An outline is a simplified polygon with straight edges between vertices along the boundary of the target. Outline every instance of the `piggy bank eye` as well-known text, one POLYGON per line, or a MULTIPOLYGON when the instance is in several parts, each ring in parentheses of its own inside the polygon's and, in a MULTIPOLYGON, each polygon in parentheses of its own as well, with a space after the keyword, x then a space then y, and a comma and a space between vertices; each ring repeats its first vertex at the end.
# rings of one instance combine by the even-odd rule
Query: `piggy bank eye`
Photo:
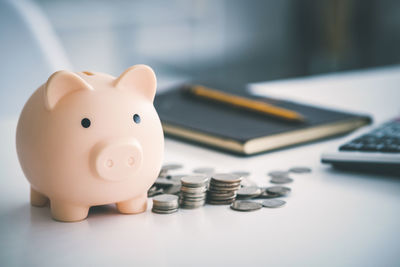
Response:
POLYGON ((134 114, 133 117, 133 121, 137 124, 139 124, 141 121, 141 119, 139 115, 138 114, 134 114))
POLYGON ((91 121, 87 118, 85 118, 81 120, 81 123, 82 127, 86 128, 90 127, 91 123, 91 121))

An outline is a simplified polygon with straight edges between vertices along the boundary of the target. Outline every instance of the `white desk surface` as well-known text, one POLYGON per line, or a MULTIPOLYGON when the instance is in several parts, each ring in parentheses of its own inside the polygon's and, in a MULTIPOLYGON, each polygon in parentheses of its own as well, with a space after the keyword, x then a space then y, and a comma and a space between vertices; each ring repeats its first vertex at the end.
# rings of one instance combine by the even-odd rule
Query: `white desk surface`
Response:
MULTIPOLYGON (((295 182, 291 184, 292 194, 286 198, 288 205, 279 209, 265 209, 248 213, 235 212, 227 206, 209 206, 195 210, 183 210, 171 215, 158 215, 150 211, 137 215, 119 215, 113 206, 109 206, 92 209, 87 220, 76 223, 62 223, 51 220, 49 208, 36 208, 29 205, 29 186, 19 166, 15 151, 15 132, 16 118, 1 120, 0 143, 0 266, 210 266, 400 266, 400 178, 340 172, 320 163, 320 153, 329 146, 341 143, 342 139, 330 140, 248 158, 242 158, 167 139, 166 143, 165 162, 176 162, 185 164, 184 173, 198 166, 214 166, 220 171, 249 170, 252 174, 251 178, 261 185, 268 185, 268 180, 265 173, 275 169, 286 169, 294 165, 311 166, 313 170, 312 174, 294 176, 295 182)), ((373 114, 379 123, 400 113, 400 66, 368 71, 363 71, 329 75, 282 82, 274 82, 253 86, 255 91, 288 97, 373 114)))

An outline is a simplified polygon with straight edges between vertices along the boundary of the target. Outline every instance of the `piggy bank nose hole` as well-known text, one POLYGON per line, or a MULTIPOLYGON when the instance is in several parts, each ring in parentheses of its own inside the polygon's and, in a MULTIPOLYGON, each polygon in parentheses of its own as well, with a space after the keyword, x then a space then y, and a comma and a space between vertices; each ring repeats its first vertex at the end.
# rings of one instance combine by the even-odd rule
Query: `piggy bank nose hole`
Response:
POLYGON ((128 158, 128 164, 129 166, 133 166, 135 162, 134 157, 132 156, 128 158))
POLYGON ((110 159, 106 161, 106 165, 107 167, 112 168, 114 164, 114 162, 110 159))

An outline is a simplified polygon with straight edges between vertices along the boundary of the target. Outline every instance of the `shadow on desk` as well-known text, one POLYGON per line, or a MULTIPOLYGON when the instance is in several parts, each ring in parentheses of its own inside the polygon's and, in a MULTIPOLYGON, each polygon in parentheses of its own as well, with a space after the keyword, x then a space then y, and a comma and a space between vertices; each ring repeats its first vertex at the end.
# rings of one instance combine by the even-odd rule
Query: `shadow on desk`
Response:
MULTIPOLYGON (((68 224, 70 223, 58 222, 52 218, 49 205, 42 207, 35 207, 30 205, 30 203, 26 203, 17 207, 13 207, 6 211, 1 215, 2 219, 2 223, 0 225, 7 226, 6 227, 1 227, 1 231, 6 231, 8 226, 10 228, 18 227, 19 222, 20 223, 26 226, 26 222, 29 221, 31 226, 55 223, 58 224, 68 224), (9 224, 6 222, 13 222, 9 224)), ((116 205, 103 205, 101 206, 95 206, 90 208, 88 218, 85 220, 78 222, 73 222, 80 224, 84 223, 88 219, 92 220, 111 215, 120 214, 115 206, 116 205)))
MULTIPOLYGON (((397 168, 392 170, 390 169, 384 170, 378 166, 371 164, 367 166, 364 165, 366 164, 359 165, 355 164, 351 166, 348 166, 348 164, 342 165, 338 164, 334 164, 336 165, 326 169, 332 173, 337 173, 341 174, 345 173, 358 174, 362 174, 364 179, 365 178, 371 178, 375 179, 378 174, 382 179, 386 179, 394 181, 399 181, 400 183, 400 174, 397 168)), ((359 176, 354 176, 357 177, 359 176)))

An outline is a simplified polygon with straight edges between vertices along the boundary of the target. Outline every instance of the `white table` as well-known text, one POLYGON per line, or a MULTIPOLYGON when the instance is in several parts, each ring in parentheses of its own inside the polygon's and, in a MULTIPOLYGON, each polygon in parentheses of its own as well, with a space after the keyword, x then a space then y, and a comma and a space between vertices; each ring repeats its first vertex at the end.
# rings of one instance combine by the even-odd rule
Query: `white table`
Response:
MULTIPOLYGON (((331 140, 247 158, 238 157, 167 139, 166 144, 165 162, 176 162, 185 164, 184 173, 201 166, 215 166, 220 171, 249 170, 252 174, 252 179, 263 185, 269 184, 265 173, 274 169, 286 169, 294 165, 310 166, 314 171, 309 175, 294 175, 295 181, 291 186, 293 194, 286 198, 288 205, 279 209, 265 209, 248 213, 235 212, 227 206, 209 206, 195 210, 182 210, 172 215, 157 215, 149 211, 138 215, 119 215, 113 206, 92 209, 87 220, 76 223, 62 223, 53 221, 48 208, 32 208, 29 203, 29 186, 19 166, 15 151, 15 133, 16 117, 1 121, 0 156, 0 266, 234 266, 395 266, 400 264, 400 178, 340 172, 320 163, 320 153, 329 146, 341 143, 341 139, 331 140)), ((372 113, 379 123, 399 113, 400 88, 400 66, 376 70, 345 73, 255 85, 253 90, 271 95, 278 95, 358 111, 372 113)))

